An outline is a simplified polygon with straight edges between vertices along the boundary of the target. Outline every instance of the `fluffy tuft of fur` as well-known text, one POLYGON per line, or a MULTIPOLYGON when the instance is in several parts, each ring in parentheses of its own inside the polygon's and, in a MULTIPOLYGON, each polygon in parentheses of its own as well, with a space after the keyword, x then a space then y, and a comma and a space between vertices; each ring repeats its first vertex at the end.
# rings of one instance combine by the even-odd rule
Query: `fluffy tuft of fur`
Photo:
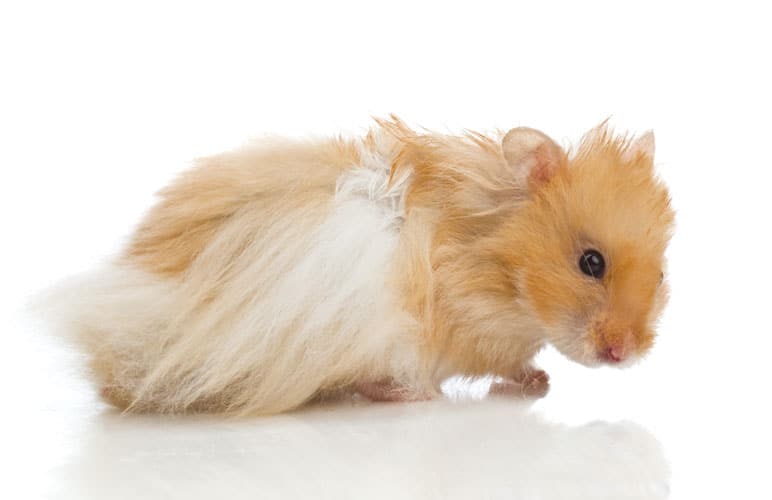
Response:
POLYGON ((122 256, 106 268, 66 283, 50 300, 69 337, 89 354, 91 371, 106 401, 130 411, 215 411, 240 415, 286 411, 327 393, 367 387, 392 387, 407 400, 433 395, 446 376, 492 374, 519 381, 530 379, 532 356, 548 341, 579 362, 593 365, 610 345, 639 355, 652 344, 652 326, 665 297, 659 278, 673 217, 666 190, 652 173, 653 136, 634 141, 614 137, 604 125, 590 132, 575 152, 566 153, 543 133, 523 128, 490 137, 470 131, 462 136, 417 132, 395 117, 380 121, 363 139, 268 142, 202 160, 162 192, 160 202, 148 213, 122 256), (589 245, 606 253, 610 270, 603 282, 589 280, 576 269, 577 256, 589 245))

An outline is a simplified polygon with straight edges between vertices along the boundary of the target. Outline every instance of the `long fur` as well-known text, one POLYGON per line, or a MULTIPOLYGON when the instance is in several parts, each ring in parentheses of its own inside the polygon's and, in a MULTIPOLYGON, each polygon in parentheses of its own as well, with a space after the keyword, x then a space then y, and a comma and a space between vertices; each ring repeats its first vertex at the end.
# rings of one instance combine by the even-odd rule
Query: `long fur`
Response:
MULTIPOLYGON (((104 268, 65 284, 49 300, 71 339, 91 356, 91 371, 106 401, 132 411, 214 411, 248 415, 289 410, 329 391, 354 390, 358 383, 388 380, 415 393, 433 394, 443 378, 454 373, 512 375, 527 368, 532 357, 548 339, 559 345, 563 334, 544 305, 543 286, 530 284, 522 254, 557 251, 528 240, 553 213, 551 206, 561 193, 537 192, 528 183, 530 171, 511 164, 502 150, 501 136, 418 134, 396 119, 381 121, 365 138, 350 140, 268 142, 203 160, 161 193, 161 199, 144 220, 122 257, 104 268)), ((603 132, 595 132, 577 158, 609 142, 603 157, 620 163, 630 144, 613 142, 603 132)), ((670 219, 665 192, 663 201, 652 202, 656 231, 666 232, 670 219)), ((659 266, 666 236, 650 244, 647 262, 659 266)), ((642 198, 659 200, 664 191, 653 181, 643 187, 642 198)), ((608 342, 614 334, 593 333, 582 336, 583 342, 608 342)), ((598 292, 577 279, 575 294, 598 292)), ((640 300, 654 301, 651 287, 640 300)), ((652 176, 642 167, 641 183, 652 176)), ((555 186, 565 181, 555 173, 555 186)))

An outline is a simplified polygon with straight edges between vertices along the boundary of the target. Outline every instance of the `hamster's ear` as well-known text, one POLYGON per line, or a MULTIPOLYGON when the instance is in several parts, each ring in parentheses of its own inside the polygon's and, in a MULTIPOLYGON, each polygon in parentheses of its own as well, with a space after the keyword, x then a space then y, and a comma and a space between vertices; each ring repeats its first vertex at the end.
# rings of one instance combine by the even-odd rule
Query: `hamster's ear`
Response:
POLYGON ((526 178, 530 188, 537 188, 549 181, 559 167, 566 162, 566 154, 554 141, 545 134, 535 129, 524 127, 520 127, 509 130, 502 140, 502 148, 504 157, 511 168, 516 169, 526 178))
POLYGON ((633 141, 628 148, 625 155, 625 160, 630 161, 634 160, 639 156, 646 157, 648 160, 653 161, 655 150, 655 137, 653 131, 649 130, 633 141))

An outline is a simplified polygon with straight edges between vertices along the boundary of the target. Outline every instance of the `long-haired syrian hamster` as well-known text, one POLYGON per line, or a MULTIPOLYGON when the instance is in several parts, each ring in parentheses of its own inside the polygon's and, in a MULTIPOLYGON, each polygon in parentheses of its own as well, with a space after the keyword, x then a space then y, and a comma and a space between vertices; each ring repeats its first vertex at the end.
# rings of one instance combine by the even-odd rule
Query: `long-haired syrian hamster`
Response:
POLYGON ((490 136, 469 132, 460 136, 415 131, 394 117, 377 122, 363 138, 313 141, 269 141, 204 159, 165 188, 118 258, 100 270, 65 283, 50 301, 69 337, 88 355, 90 371, 105 401, 128 411, 184 412, 207 411, 244 415, 282 412, 328 394, 356 392, 375 400, 418 400, 438 396, 440 382, 451 375, 494 375, 504 378, 493 391, 543 395, 549 386, 546 374, 533 366, 534 355, 548 343, 582 365, 627 365, 640 357, 653 345, 655 322, 665 303, 664 255, 674 220, 667 189, 653 171, 654 138, 650 132, 634 139, 614 135, 604 124, 587 133, 577 147, 567 152, 542 132, 523 127, 490 136))

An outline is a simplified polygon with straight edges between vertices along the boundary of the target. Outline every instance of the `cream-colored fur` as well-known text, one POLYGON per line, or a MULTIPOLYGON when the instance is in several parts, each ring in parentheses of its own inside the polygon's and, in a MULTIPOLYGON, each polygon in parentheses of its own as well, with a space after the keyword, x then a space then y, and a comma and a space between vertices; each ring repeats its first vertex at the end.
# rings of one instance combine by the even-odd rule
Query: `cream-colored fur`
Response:
POLYGON ((417 384, 417 322, 399 307, 391 270, 403 219, 405 190, 409 174, 389 184, 390 164, 380 151, 360 145, 358 162, 335 179, 327 196, 311 195, 286 183, 284 192, 272 192, 270 208, 260 198, 237 207, 185 273, 173 277, 144 270, 131 256, 63 285, 51 300, 76 341, 93 357, 92 367, 105 397, 117 405, 141 411, 217 410, 251 414, 277 412, 296 407, 324 390, 340 389, 361 380, 378 380, 391 377, 405 385, 417 384))

